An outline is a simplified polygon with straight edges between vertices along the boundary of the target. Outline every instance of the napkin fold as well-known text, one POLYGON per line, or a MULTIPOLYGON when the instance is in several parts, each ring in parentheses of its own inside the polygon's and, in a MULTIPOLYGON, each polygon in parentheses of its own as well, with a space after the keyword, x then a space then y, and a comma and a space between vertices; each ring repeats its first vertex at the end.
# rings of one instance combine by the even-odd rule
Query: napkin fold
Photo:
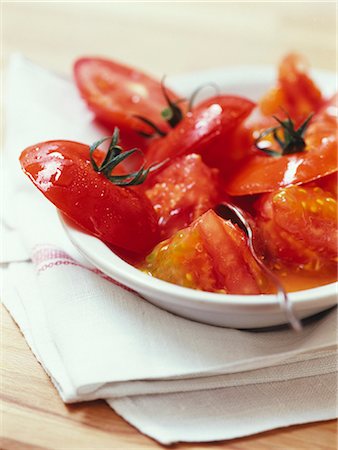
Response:
POLYGON ((273 331, 254 332, 220 328, 189 321, 162 310, 122 287, 87 262, 70 243, 60 223, 54 207, 46 201, 21 173, 17 159, 20 151, 29 145, 45 140, 62 138, 91 143, 106 132, 92 123, 92 117, 79 97, 72 82, 41 69, 18 55, 12 57, 7 75, 5 112, 7 129, 2 172, 5 194, 5 205, 1 219, 4 247, 2 254, 2 300, 21 329, 31 349, 46 371, 65 403, 103 398, 114 410, 142 432, 165 444, 181 441, 210 441, 234 438, 278 427, 337 417, 337 317, 335 308, 308 323, 301 334, 297 334, 286 328, 273 331))

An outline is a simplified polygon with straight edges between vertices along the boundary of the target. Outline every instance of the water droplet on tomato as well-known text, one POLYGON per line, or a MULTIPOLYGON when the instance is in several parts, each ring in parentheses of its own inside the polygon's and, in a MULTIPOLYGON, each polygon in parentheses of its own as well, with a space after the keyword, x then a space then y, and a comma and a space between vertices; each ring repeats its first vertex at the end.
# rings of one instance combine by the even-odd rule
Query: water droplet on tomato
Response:
POLYGON ((324 145, 326 145, 330 143, 331 142, 335 142, 336 138, 336 136, 326 136, 328 137, 324 137, 321 139, 321 143, 324 145))
POLYGON ((140 102, 141 98, 139 95, 133 95, 131 98, 132 103, 136 104, 140 102))
POLYGON ((54 185, 61 186, 68 186, 73 180, 73 173, 69 173, 69 170, 64 170, 64 166, 69 166, 68 161, 64 161, 57 158, 51 160, 47 162, 39 172, 37 176, 36 181, 39 186, 44 192, 54 185))
POLYGON ((293 158, 288 161, 286 170, 285 171, 283 179, 283 185, 287 185, 292 184, 292 183, 296 178, 297 171, 299 166, 303 164, 303 160, 302 158, 296 159, 298 158, 293 158))
POLYGON ((199 242, 198 242, 195 247, 196 251, 199 253, 201 253, 203 251, 203 247, 201 243, 199 242))
POLYGON ((202 120, 198 121, 195 125, 195 129, 198 129, 196 130, 203 128, 207 126, 207 121, 205 120, 202 120))
MULTIPOLYGON (((63 155, 60 152, 56 151, 52 151, 54 152, 49 152, 49 156, 53 156, 51 157, 55 158, 64 160, 65 159, 63 155)), ((54 147, 57 148, 57 146, 54 147)), ((53 149, 52 146, 51 149, 53 149)))
POLYGON ((215 117, 221 114, 222 112, 222 107, 218 104, 213 104, 207 109, 207 113, 210 118, 213 117, 215 117))

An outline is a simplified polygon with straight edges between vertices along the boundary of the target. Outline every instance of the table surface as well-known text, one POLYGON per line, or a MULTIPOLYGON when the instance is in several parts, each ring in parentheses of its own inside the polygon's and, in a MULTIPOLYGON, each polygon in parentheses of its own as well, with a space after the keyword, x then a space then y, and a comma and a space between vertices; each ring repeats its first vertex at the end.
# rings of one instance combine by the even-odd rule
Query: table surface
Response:
MULTIPOLYGON (((220 66, 244 64, 276 64, 282 55, 291 50, 304 53, 315 67, 336 70, 336 43, 335 2, 283 2, 206 2, 106 3, 64 2, 60 3, 2 2, 3 24, 3 60, 5 65, 11 52, 19 51, 41 65, 65 74, 70 74, 72 63, 77 56, 87 54, 109 56, 141 68, 157 76, 220 66)), ((68 406, 63 404, 48 377, 33 356, 19 330, 4 308, 2 318, 2 341, 3 357, 1 387, 3 415, 1 449, 149 449, 162 447, 136 430, 113 412, 103 401, 89 402, 68 406)), ((285 449, 328 450, 337 448, 337 428, 335 420, 280 429, 241 439, 207 444, 177 444, 174 449, 207 449, 218 448, 244 450, 285 449)))

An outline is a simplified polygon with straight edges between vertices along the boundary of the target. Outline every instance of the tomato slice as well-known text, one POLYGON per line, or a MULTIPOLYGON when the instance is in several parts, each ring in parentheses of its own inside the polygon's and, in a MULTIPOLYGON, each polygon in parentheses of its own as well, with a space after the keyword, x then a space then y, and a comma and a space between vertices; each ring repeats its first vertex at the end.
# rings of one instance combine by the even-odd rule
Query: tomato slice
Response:
MULTIPOLYGON (((84 57, 77 60, 74 65, 74 74, 76 83, 84 99, 99 121, 112 129, 117 126, 124 130, 142 131, 149 134, 152 130, 148 126, 134 116, 140 115, 150 120, 164 131, 168 129, 168 125, 161 117, 161 113, 167 106, 162 90, 161 83, 137 69, 103 58, 84 57)), ((172 90, 166 89, 172 101, 177 101, 178 97, 172 90)))
POLYGON ((160 162, 166 159, 189 153, 197 153, 202 155, 202 158, 207 160, 214 156, 213 151, 216 143, 219 144, 217 150, 219 154, 225 151, 224 140, 229 133, 250 114, 255 104, 247 99, 240 97, 223 95, 210 98, 196 106, 192 111, 187 113, 180 123, 163 138, 155 139, 149 146, 147 153, 147 160, 151 163, 160 162))
POLYGON ((274 114, 283 114, 282 109, 286 110, 296 123, 305 119, 310 114, 317 111, 323 105, 324 100, 319 89, 310 77, 308 73, 308 62, 300 55, 292 53, 283 58, 279 66, 278 81, 277 86, 269 91, 262 99, 259 104, 261 112, 266 115, 270 116, 274 114))
POLYGON ((188 226, 194 220, 208 210, 216 206, 220 201, 225 199, 225 194, 222 194, 218 171, 207 166, 203 162, 200 155, 194 154, 190 154, 177 158, 168 166, 159 173, 153 180, 153 186, 145 191, 153 206, 158 215, 161 237, 165 239, 171 236, 179 230, 188 226))
POLYGON ((337 171, 337 94, 318 112, 311 122, 305 134, 306 147, 305 151, 289 155, 278 157, 267 156, 258 150, 252 149, 251 154, 244 159, 236 172, 226 183, 226 189, 229 195, 236 196, 269 192, 291 184, 303 184, 330 174, 337 171))
POLYGON ((172 237, 157 245, 151 254, 147 257, 142 269, 157 278, 186 287, 214 292, 241 294, 255 294, 266 292, 266 282, 263 277, 247 246, 243 232, 229 221, 225 221, 210 209, 188 227, 178 232, 172 237))
POLYGON ((20 157, 21 166, 34 184, 53 204, 72 220, 95 236, 108 243, 136 253, 146 253, 159 241, 157 218, 151 204, 144 194, 135 191, 130 188, 117 186, 113 184, 101 174, 94 171, 89 158, 89 147, 83 144, 67 141, 49 141, 32 146, 23 151, 20 157))
POLYGON ((318 272, 326 267, 335 266, 337 258, 337 203, 333 196, 319 187, 297 186, 291 186, 263 196, 257 203, 258 216, 257 221, 259 229, 263 236, 267 252, 273 261, 280 261, 297 266, 301 265, 302 270, 318 272))

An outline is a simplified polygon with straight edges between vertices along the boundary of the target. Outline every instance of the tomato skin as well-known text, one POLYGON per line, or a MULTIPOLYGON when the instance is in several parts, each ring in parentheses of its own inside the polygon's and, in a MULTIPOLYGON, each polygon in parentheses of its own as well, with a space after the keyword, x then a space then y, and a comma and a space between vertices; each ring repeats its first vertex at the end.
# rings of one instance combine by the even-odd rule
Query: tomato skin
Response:
POLYGON ((169 165, 153 178, 153 185, 145 191, 153 206, 158 215, 162 240, 171 236, 179 230, 188 226, 194 220, 211 208, 215 207, 220 201, 225 200, 225 194, 222 195, 222 190, 218 170, 210 168, 203 163, 200 155, 194 154, 190 154, 175 158, 169 165))
POLYGON ((266 283, 248 248, 242 231, 229 221, 223 221, 214 211, 209 210, 192 223, 189 227, 179 231, 173 236, 157 245, 148 257, 142 269, 157 278, 186 287, 208 291, 237 294, 255 294, 265 292, 266 283))
POLYGON ((149 201, 144 195, 129 188, 114 185, 102 175, 93 170, 89 157, 89 147, 83 144, 67 141, 49 141, 32 146, 23 151, 20 157, 21 167, 37 188, 60 210, 72 220, 95 236, 108 243, 136 253, 146 253, 159 241, 158 228, 156 215, 149 201))
POLYGON ((324 106, 312 120, 305 134, 306 147, 305 151, 290 155, 278 157, 269 157, 258 150, 252 148, 250 153, 243 160, 237 172, 226 182, 226 189, 229 195, 236 196, 271 192, 279 188, 292 184, 303 184, 330 174, 337 171, 337 125, 336 121, 337 107, 337 94, 324 105, 324 106))
POLYGON ((257 223, 264 240, 267 253, 272 261, 286 263, 292 266, 298 266, 307 271, 318 271, 335 264, 337 256, 337 203, 333 196, 319 187, 297 186, 290 186, 268 194, 263 195, 256 205, 258 212, 257 223))
MULTIPOLYGON (((77 60, 74 65, 74 77, 81 94, 88 106, 94 113, 97 119, 112 130, 117 126, 124 131, 142 131, 148 133, 152 131, 148 126, 133 115, 140 115, 149 119, 165 131, 169 128, 167 124, 161 117, 161 111, 167 107, 161 87, 161 83, 142 72, 134 68, 103 58, 84 57, 77 60)), ((166 89, 172 101, 177 101, 178 97, 172 90, 166 89)))
MULTIPOLYGON (((208 153, 212 152, 211 147, 230 132, 243 120, 248 116, 254 107, 254 103, 242 97, 234 96, 221 95, 210 98, 196 106, 192 111, 187 113, 180 123, 163 138, 156 139, 150 144, 146 155, 149 163, 161 162, 167 158, 172 158, 181 155, 191 153, 196 153, 201 154, 203 159, 208 158, 208 153)), ((221 152, 224 148, 220 148, 217 152, 221 152)))

